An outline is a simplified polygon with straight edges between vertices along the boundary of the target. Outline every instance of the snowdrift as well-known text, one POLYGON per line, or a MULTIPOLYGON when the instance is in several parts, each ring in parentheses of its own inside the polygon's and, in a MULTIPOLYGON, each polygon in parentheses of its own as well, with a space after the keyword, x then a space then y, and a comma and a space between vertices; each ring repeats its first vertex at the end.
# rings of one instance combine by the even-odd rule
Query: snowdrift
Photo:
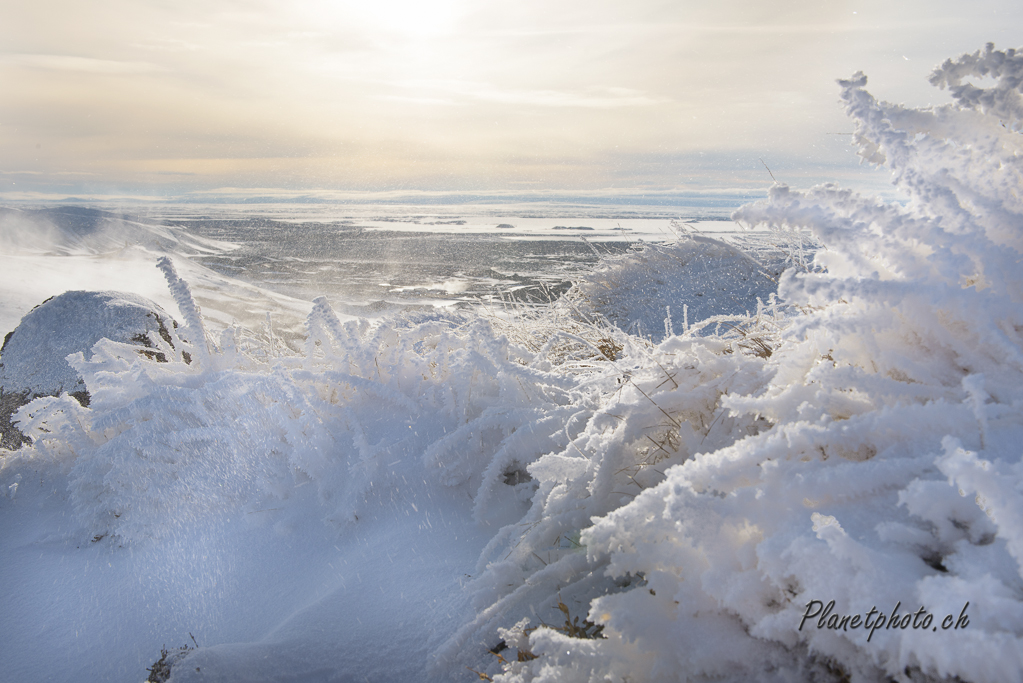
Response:
POLYGON ((18 575, 22 592, 6 591, 0 654, 18 680, 43 680, 68 663, 42 654, 69 650, 112 680, 128 680, 130 667, 157 659, 157 643, 198 641, 174 653, 171 681, 395 680, 596 681, 1006 681, 1023 679, 1023 205, 1020 195, 1023 55, 989 48, 939 67, 931 81, 953 93, 954 105, 916 111, 873 100, 862 73, 839 83, 863 158, 889 168, 907 203, 886 203, 829 185, 801 191, 777 184, 767 199, 739 210, 736 221, 810 235, 822 245, 810 264, 783 273, 777 297, 711 333, 707 326, 671 327, 659 345, 563 310, 517 323, 465 314, 342 322, 322 298, 314 303, 302 353, 250 353, 229 330, 214 338, 169 260, 161 264, 182 317, 193 362, 152 363, 107 341, 69 360, 93 394, 88 409, 66 396, 35 400, 17 414, 34 445, 3 458, 6 575, 18 575), (94 568, 106 565, 128 611, 82 607, 105 594, 94 568), (117 653, 104 638, 117 622, 137 629, 117 653), (55 608, 50 591, 57 591, 65 630, 57 634, 47 621, 55 608), (984 76, 997 82, 988 89, 969 84, 984 76), (56 564, 81 568, 66 577, 56 564))

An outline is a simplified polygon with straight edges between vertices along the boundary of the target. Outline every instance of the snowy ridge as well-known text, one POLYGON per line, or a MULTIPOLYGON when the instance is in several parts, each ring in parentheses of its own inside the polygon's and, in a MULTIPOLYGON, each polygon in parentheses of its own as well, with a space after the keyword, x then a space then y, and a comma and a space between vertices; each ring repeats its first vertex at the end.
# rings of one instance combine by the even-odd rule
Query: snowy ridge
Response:
POLYGON ((90 208, 68 206, 45 209, 21 209, 0 207, 0 244, 13 251, 44 251, 51 254, 101 253, 121 251, 130 246, 138 246, 155 251, 165 252, 172 251, 190 254, 215 253, 233 250, 235 245, 195 235, 182 228, 159 225, 149 221, 90 208))
POLYGON ((249 336, 262 336, 266 312, 272 312, 279 342, 286 345, 302 335, 302 321, 311 306, 306 302, 218 274, 190 259, 195 256, 228 253, 238 249, 238 245, 196 235, 181 227, 164 225, 140 216, 132 217, 74 206, 35 210, 0 208, 0 248, 4 256, 4 268, 0 270, 0 287, 6 295, 0 299, 0 332, 11 332, 28 312, 40 302, 66 291, 103 289, 132 292, 152 300, 174 316, 180 316, 174 296, 168 291, 166 279, 151 265, 162 256, 176 257, 176 267, 197 291, 205 311, 205 325, 212 331, 241 325, 253 331, 249 336))
MULTIPOLYGON (((589 681, 1006 681, 1023 679, 1023 279, 1023 217, 1016 53, 989 50, 941 67, 934 82, 953 86, 958 104, 917 112, 873 100, 861 73, 840 84, 864 159, 886 163, 911 202, 891 205, 828 185, 801 192, 778 184, 765 200, 737 211, 735 221, 797 235, 808 230, 821 245, 810 263, 782 274, 777 301, 758 304, 748 315, 712 316, 690 326, 668 324, 659 345, 629 334, 568 303, 519 321, 445 312, 343 322, 323 298, 313 302, 301 353, 273 345, 253 353, 229 330, 194 362, 152 363, 109 341, 71 360, 94 397, 88 409, 66 396, 32 401, 17 414, 34 445, 3 458, 1 511, 14 539, 0 561, 41 593, 65 586, 37 556, 40 549, 82 569, 106 563, 135 601, 104 624, 131 622, 135 631, 115 664, 102 630, 74 620, 98 618, 74 600, 60 614, 76 633, 51 634, 41 598, 26 598, 4 613, 3 656, 12 674, 29 681, 39 658, 27 639, 42 631, 52 652, 72 644, 109 680, 131 680, 125 671, 156 659, 156 644, 200 630, 200 646, 178 659, 171 681, 400 680, 589 681), (983 93, 962 87, 965 78, 990 73, 1002 79, 983 93), (162 583, 139 590, 137 574, 154 565, 162 583), (240 603, 231 581, 264 589, 240 603), (144 619, 154 601, 161 618, 144 619)), ((161 265, 191 330, 204 326, 185 283, 161 265)), ((606 291, 608 309, 632 305, 628 286, 606 291)), ((598 276, 628 282, 635 260, 598 276)), ((97 583, 65 587, 66 595, 103 591, 97 583)))

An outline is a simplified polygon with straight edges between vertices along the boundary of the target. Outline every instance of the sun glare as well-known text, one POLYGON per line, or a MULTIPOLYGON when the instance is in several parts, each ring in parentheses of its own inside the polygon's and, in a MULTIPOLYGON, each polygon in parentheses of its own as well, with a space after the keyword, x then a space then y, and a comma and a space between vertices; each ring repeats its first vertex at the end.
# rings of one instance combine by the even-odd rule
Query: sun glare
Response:
POLYGON ((356 12, 375 30, 387 33, 394 33, 409 37, 427 37, 439 35, 449 32, 453 27, 456 16, 455 3, 450 0, 377 0, 373 2, 361 3, 356 12))

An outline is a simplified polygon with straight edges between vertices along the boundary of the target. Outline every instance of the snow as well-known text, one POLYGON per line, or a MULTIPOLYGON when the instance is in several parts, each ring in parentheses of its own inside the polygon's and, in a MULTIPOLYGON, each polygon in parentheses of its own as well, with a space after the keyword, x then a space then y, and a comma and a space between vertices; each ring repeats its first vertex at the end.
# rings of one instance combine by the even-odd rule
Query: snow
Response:
POLYGON ((1019 55, 990 48, 939 67, 932 82, 950 88, 955 104, 916 111, 874 100, 861 73, 839 83, 863 158, 888 166, 905 202, 886 202, 828 185, 802 191, 780 185, 733 216, 740 225, 770 227, 789 263, 773 300, 766 282, 701 310, 687 298, 716 273, 775 276, 757 250, 696 235, 610 261, 555 305, 514 315, 437 309, 369 320, 341 318, 323 297, 308 305, 303 340, 287 348, 211 321, 184 248, 161 263, 172 306, 200 349, 193 362, 153 363, 108 340, 69 360, 94 397, 87 409, 67 396, 36 399, 17 414, 33 444, 2 457, 0 659, 15 680, 141 680, 164 645, 194 647, 176 654, 171 681, 469 681, 483 674, 497 681, 897 681, 954 679, 982 683, 1023 679, 1023 294, 1019 55), (661 303, 672 308, 653 340, 612 326, 600 313, 655 326, 661 303), (645 290, 651 262, 665 274, 661 299, 645 290), (981 93, 962 84, 986 74, 998 82, 981 93), (681 254, 688 257, 680 271, 662 267, 681 254), (678 304, 694 310, 687 325, 678 304))

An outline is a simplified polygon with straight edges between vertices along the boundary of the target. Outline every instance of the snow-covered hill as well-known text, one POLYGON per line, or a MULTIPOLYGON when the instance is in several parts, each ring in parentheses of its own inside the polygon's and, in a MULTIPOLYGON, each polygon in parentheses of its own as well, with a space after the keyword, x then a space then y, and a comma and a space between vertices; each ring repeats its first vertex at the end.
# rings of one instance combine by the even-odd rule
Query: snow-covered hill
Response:
POLYGON ((235 325, 259 332, 270 312, 277 337, 288 341, 301 337, 302 323, 312 304, 215 273, 191 260, 192 256, 231 252, 237 245, 196 235, 182 228, 162 225, 158 222, 107 211, 76 207, 60 207, 48 209, 22 209, 0 208, 0 245, 3 255, 3 267, 0 271, 0 333, 12 332, 26 314, 44 300, 67 291, 127 291, 152 300, 176 318, 180 315, 159 271, 153 267, 158 257, 172 255, 182 273, 194 284, 209 327, 216 332, 235 325))
POLYGON ((196 235, 180 227, 162 225, 141 217, 76 206, 63 206, 50 208, 30 209, 0 207, 0 244, 12 251, 40 251, 50 254, 98 254, 121 250, 133 246, 159 252, 171 252, 189 255, 219 253, 232 250, 234 245, 196 235))

